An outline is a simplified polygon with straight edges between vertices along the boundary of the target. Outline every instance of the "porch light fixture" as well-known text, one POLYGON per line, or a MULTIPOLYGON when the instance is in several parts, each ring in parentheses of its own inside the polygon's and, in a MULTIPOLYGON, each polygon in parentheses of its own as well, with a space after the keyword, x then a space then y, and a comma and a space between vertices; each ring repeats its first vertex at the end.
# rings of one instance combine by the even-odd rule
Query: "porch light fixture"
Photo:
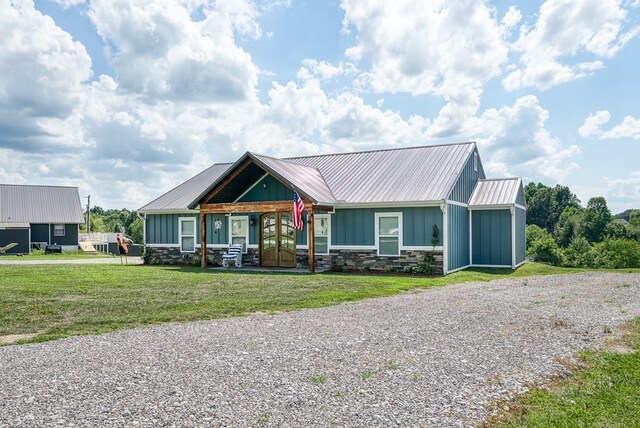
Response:
POLYGON ((254 217, 252 216, 250 216, 249 219, 249 224, 250 226, 254 226, 256 222, 254 217))
POLYGON ((263 181, 262 186, 265 190, 267 187, 267 183, 266 181, 267 180, 263 181))

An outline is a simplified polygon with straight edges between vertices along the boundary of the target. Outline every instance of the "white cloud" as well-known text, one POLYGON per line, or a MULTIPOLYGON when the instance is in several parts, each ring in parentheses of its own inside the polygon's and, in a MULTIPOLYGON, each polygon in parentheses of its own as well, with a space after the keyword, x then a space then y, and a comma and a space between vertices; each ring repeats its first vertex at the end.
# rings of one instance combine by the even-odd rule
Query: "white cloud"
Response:
POLYGON ((610 120, 611 116, 609 112, 605 111, 598 111, 595 115, 591 114, 587 118, 582 126, 578 130, 579 134, 584 137, 593 137, 601 139, 631 139, 640 140, 640 119, 636 119, 629 115, 625 116, 622 122, 608 130, 604 130, 603 126, 607 124, 610 120))
POLYGON ((613 205, 619 210, 630 207, 637 208, 640 200, 640 171, 636 171, 631 173, 628 177, 622 178, 615 178, 603 177, 603 181, 605 185, 607 200, 613 202, 613 205))
POLYGON ((35 10, 32 2, 24 1, 16 4, 4 2, 0 3, 0 59, 0 125, 1 133, 0 146, 20 151, 40 150, 45 151, 69 151, 77 141, 77 133, 72 131, 73 111, 82 94, 84 82, 91 77, 91 60, 83 45, 73 41, 69 34, 57 27, 52 19, 35 10))
POLYGON ((316 78, 323 81, 336 79, 336 78, 344 76, 354 75, 359 71, 353 63, 340 63, 336 66, 325 61, 318 61, 314 59, 303 59, 303 65, 299 70, 297 74, 297 78, 304 81, 309 79, 316 78))
POLYGON ((599 60, 572 65, 566 61, 581 55, 590 55, 596 58, 611 58, 632 38, 638 34, 638 28, 624 30, 627 13, 618 0, 547 0, 540 8, 538 20, 533 27, 522 26, 519 39, 512 46, 513 50, 521 53, 519 67, 504 78, 502 84, 508 90, 515 90, 525 87, 535 87, 539 89, 547 89, 556 85, 587 76, 605 65, 599 60))
POLYGON ((530 95, 517 99, 513 106, 499 109, 489 109, 466 124, 466 135, 475 136, 482 148, 485 166, 491 176, 522 176, 529 181, 546 180, 561 182, 572 172, 579 168, 574 158, 581 150, 575 145, 564 147, 561 141, 544 127, 550 113, 540 106, 537 97, 530 95))
POLYGON ((256 19, 258 13, 250 1, 219 1, 213 6, 194 0, 189 1, 159 0, 152 2, 144 0, 96 0, 91 3, 89 15, 101 37, 112 46, 111 61, 115 69, 119 83, 126 90, 141 94, 151 99, 210 103, 249 100, 253 98, 257 80, 258 69, 253 63, 249 54, 235 43, 235 33, 256 37, 261 35, 256 19), (195 22, 190 15, 201 7, 205 19, 195 22))
POLYGON ((86 0, 50 0, 60 5, 65 9, 72 7, 78 6, 82 4, 86 3, 86 0))
POLYGON ((360 77, 360 82, 367 82, 375 91, 395 93, 404 92, 416 95, 429 94, 443 97, 448 102, 433 123, 429 134, 435 137, 449 136, 457 132, 464 121, 475 113, 479 106, 484 83, 490 79, 501 74, 501 67, 507 59, 508 48, 503 38, 521 17, 516 8, 510 8, 501 25, 497 19, 495 9, 482 2, 470 0, 456 2, 436 1, 427 2, 418 0, 403 2, 343 0, 341 5, 345 11, 344 26, 354 25, 357 30, 357 44, 347 50, 346 55, 356 61, 371 62, 371 69, 360 77))

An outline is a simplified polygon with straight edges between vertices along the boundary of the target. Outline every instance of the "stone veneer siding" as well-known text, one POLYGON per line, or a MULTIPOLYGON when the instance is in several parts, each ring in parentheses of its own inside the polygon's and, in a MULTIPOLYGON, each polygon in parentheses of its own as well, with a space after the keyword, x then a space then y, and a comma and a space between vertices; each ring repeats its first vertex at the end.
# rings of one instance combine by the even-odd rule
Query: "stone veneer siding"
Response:
MULTIPOLYGON (((316 255, 316 271, 321 272, 330 270, 332 266, 339 266, 346 271, 362 271, 366 270, 379 271, 387 271, 392 269, 401 271, 408 267, 417 267, 422 263, 426 252, 422 250, 401 251, 401 256, 378 256, 376 250, 331 250, 329 255, 316 255)), ((149 260, 157 260, 159 264, 178 264, 182 263, 191 264, 193 259, 200 260, 200 249, 196 248, 196 253, 181 253, 178 247, 146 247, 149 260)), ((222 266, 222 254, 228 250, 224 248, 212 248, 208 247, 207 253, 210 266, 222 266)), ((243 266, 259 266, 259 251, 254 248, 249 248, 247 254, 243 254, 243 266)), ((296 268, 303 269, 309 268, 307 249, 298 249, 296 268)), ((435 251, 435 262, 436 272, 442 274, 442 251, 435 251)))

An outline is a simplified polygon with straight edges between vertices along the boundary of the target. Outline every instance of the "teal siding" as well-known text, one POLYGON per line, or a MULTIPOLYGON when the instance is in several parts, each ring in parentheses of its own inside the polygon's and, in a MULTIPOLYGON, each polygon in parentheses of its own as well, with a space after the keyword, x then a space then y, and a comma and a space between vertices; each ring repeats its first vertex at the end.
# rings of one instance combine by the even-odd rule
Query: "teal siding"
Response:
MULTIPOLYGON (((439 207, 417 207, 413 208, 374 208, 352 209, 337 209, 331 219, 331 245, 375 246, 375 212, 403 212, 403 246, 431 246, 431 241, 433 225, 437 225, 440 231, 440 241, 437 245, 441 245, 443 229, 441 211, 439 207)), ((183 214, 147 214, 146 219, 146 244, 171 244, 178 245, 178 218, 183 217, 196 217, 196 243, 200 244, 200 224, 199 215, 194 213, 183 214)), ((229 223, 228 215, 207 215, 207 242, 211 244, 228 245, 229 223), (214 222, 219 219, 222 223, 222 227, 218 232, 214 228, 214 222)), ((260 213, 245 214, 256 221, 254 226, 249 225, 249 244, 254 245, 259 243, 260 213)), ((297 231, 297 245, 307 245, 307 213, 303 214, 304 229, 297 231)))
POLYGON ((524 191, 521 185, 520 187, 517 194, 516 200, 516 204, 523 205, 521 206, 526 206, 524 191))
POLYGON ((450 200, 464 203, 468 203, 478 180, 486 178, 479 154, 478 157, 478 171, 474 171, 474 153, 478 153, 476 149, 469 157, 458 178, 448 198, 450 200))
POLYGON ((403 222, 403 246, 431 246, 431 240, 434 223, 438 226, 440 233, 440 241, 437 245, 442 245, 442 213, 439 207, 415 207, 411 208, 369 208, 347 209, 336 209, 331 219, 331 245, 375 246, 375 212, 402 212, 403 222))
POLYGON ((516 265, 524 261, 525 261, 526 253, 526 211, 518 208, 515 209, 516 231, 516 265))
POLYGON ((470 265, 469 254, 469 213, 468 208, 455 205, 448 205, 447 211, 448 219, 448 249, 447 247, 448 260, 447 267, 449 271, 470 265))
POLYGON ((240 197, 239 202, 251 202, 274 201, 290 200, 293 201, 293 191, 286 187, 272 176, 269 175, 263 179, 246 194, 241 199, 240 197), (263 183, 267 184, 265 189, 263 183))
POLYGON ((510 210, 477 210, 472 212, 472 231, 473 259, 472 261, 474 265, 506 265, 511 266, 512 262, 511 257, 511 214, 510 210))

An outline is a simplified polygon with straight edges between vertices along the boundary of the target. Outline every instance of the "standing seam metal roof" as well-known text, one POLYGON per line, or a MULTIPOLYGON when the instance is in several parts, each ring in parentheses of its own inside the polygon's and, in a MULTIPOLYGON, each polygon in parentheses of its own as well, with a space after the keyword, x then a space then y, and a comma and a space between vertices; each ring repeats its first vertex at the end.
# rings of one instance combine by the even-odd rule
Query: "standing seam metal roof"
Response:
POLYGON ((51 186, 17 185, 0 184, 0 222, 55 223, 84 223, 78 188, 76 187, 51 186))
POLYGON ((506 179, 494 179, 480 180, 477 184, 469 203, 471 207, 477 206, 498 205, 506 205, 515 204, 519 190, 522 186, 522 178, 508 178, 506 179))
MULTIPOLYGON (((246 153, 251 156, 319 202, 332 203, 380 203, 434 201, 446 199, 469 156, 475 148, 475 142, 391 149, 277 159, 262 155, 246 153)), ((142 207, 139 211, 170 210, 183 210, 203 196, 233 165, 228 163, 215 165, 142 207)))

